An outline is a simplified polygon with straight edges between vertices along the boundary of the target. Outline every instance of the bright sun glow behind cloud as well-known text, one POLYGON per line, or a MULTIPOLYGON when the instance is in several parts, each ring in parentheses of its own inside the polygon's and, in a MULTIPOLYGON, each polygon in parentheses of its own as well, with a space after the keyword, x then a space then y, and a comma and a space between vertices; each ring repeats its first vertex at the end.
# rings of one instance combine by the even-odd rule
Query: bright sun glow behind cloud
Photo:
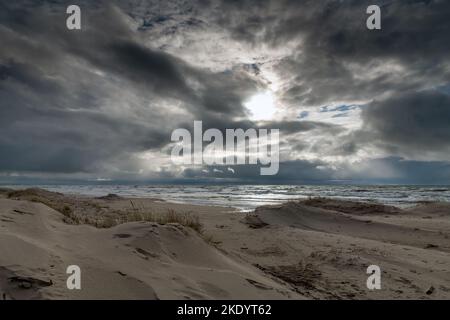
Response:
POLYGON ((269 90, 255 95, 248 100, 244 105, 248 110, 250 115, 250 119, 257 121, 262 120, 271 120, 276 112, 275 101, 273 94, 269 90))

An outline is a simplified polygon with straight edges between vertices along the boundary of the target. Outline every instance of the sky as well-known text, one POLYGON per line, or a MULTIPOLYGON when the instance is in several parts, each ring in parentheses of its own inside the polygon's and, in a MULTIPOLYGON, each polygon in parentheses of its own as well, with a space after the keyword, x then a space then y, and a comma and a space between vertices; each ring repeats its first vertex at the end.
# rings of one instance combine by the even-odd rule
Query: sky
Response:
POLYGON ((0 9, 0 183, 27 181, 94 181, 246 183, 356 183, 449 184, 450 177, 450 2, 442 0, 367 1, 361 0, 257 0, 221 1, 217 0, 39 1, 1 1, 0 9), (280 130, 280 162, 278 175, 260 177, 258 165, 209 166, 205 165, 181 165, 171 162, 171 133, 178 128, 191 129, 195 120, 202 120, 204 128, 230 129, 267 128, 280 130), (81 30, 67 30, 66 6, 76 3, 81 9, 81 30), (368 30, 366 9, 371 3, 381 6, 381 30, 368 30))

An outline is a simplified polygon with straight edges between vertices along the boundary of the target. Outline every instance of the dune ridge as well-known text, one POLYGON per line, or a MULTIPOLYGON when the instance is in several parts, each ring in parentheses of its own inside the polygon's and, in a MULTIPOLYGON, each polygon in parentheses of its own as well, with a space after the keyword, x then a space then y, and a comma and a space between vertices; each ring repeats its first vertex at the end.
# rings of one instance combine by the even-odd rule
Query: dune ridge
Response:
POLYGON ((450 298, 450 259, 449 255, 450 205, 443 203, 420 203, 416 207, 406 210, 378 205, 326 199, 313 199, 257 208, 254 212, 247 214, 226 208, 177 204, 157 199, 132 199, 110 196, 95 198, 64 195, 37 189, 16 191, 2 189, 0 193, 0 299, 446 299, 450 298), (366 267, 372 264, 380 265, 382 272, 382 290, 369 290, 366 286, 366 267), (79 265, 82 271, 82 290, 68 290, 66 268, 71 264, 79 265), (169 213, 173 216, 187 214, 199 220, 196 227, 180 219, 160 219, 169 213), (139 218, 136 212, 151 212, 151 215, 139 218), (113 219, 115 223, 98 225, 106 219, 113 219), (135 215, 129 223, 125 217, 135 215))

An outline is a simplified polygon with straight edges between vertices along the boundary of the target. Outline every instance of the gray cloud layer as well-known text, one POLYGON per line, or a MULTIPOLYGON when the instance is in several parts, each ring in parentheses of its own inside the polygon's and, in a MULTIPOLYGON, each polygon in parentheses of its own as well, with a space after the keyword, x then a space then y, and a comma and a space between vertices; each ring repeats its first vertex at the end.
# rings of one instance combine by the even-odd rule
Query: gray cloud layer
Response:
MULTIPOLYGON (((0 98, 0 172, 64 174, 137 178, 143 163, 137 157, 140 153, 166 151, 172 130, 181 127, 191 128, 193 120, 203 120, 204 128, 247 128, 254 127, 281 128, 284 159, 275 181, 383 180, 429 182, 431 176, 450 182, 447 166, 450 144, 450 92, 440 89, 450 84, 450 3, 446 1, 377 1, 382 7, 382 31, 369 32, 365 28, 365 8, 374 1, 212 1, 131 1, 80 2, 85 26, 79 33, 65 29, 65 1, 18 1, 0 4, 0 98), (267 65, 283 80, 278 96, 286 112, 298 115, 257 124, 247 117, 244 101, 268 85, 260 70, 267 65), (338 124, 309 119, 309 112, 300 120, 300 111, 340 104, 357 104, 361 109, 361 128, 348 128, 338 124), (258 52, 253 62, 243 63, 220 57, 210 54, 202 67, 194 62, 203 52, 192 52, 193 44, 202 44, 206 53, 222 40, 237 50, 241 45, 258 52), (379 171, 388 170, 390 174, 360 170, 362 161, 368 164, 383 163, 379 171), (348 165, 345 158, 359 156, 359 160, 348 165), (270 56, 279 49, 283 54, 270 56)), ((258 181, 253 167, 237 167, 233 179, 258 181)), ((225 177, 219 173, 202 174, 201 169, 189 168, 180 173, 182 178, 200 178, 225 177)), ((176 173, 155 167, 156 178, 174 177, 176 173)))

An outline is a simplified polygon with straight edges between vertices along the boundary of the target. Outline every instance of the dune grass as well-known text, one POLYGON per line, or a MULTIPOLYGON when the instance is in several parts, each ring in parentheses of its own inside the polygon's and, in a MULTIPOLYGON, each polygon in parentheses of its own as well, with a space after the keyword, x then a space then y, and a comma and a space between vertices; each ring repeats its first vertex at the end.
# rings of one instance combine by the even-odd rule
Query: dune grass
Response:
POLYGON ((117 225, 130 222, 140 222, 138 221, 152 222, 160 224, 179 224, 189 228, 203 235, 203 227, 198 216, 189 212, 179 213, 172 209, 162 212, 156 212, 143 208, 137 207, 130 199, 131 208, 119 210, 111 210, 103 214, 99 212, 101 208, 98 203, 88 200, 84 200, 70 201, 61 194, 49 192, 44 190, 36 189, 26 189, 24 190, 14 190, 7 193, 8 198, 26 200, 43 204, 59 212, 64 216, 63 220, 65 223, 77 225, 84 224, 91 225, 97 228, 110 228, 117 225), (88 210, 89 207, 95 209, 94 212, 88 210))
POLYGON ((195 231, 203 237, 204 236, 203 227, 198 216, 190 212, 177 212, 170 208, 163 212, 155 212, 146 208, 140 208, 130 200, 131 207, 122 209, 112 209, 107 207, 102 207, 96 202, 91 199, 78 199, 74 200, 61 194, 39 189, 33 188, 22 190, 5 190, 7 197, 11 199, 24 200, 40 203, 62 214, 64 222, 69 224, 78 225, 84 224, 93 226, 97 228, 110 228, 120 224, 131 222, 151 222, 163 225, 168 224, 178 224, 191 229, 195 231), (102 208, 107 209, 102 212, 102 208))
POLYGON ((132 211, 116 217, 103 217, 95 218, 94 221, 87 221, 88 224, 92 224, 98 228, 109 228, 123 223, 144 221, 147 222, 152 222, 164 225, 165 224, 178 224, 192 229, 201 234, 203 231, 203 227, 198 216, 190 213, 180 213, 176 212, 172 209, 169 209, 165 212, 159 212, 157 213, 149 211, 132 211))

